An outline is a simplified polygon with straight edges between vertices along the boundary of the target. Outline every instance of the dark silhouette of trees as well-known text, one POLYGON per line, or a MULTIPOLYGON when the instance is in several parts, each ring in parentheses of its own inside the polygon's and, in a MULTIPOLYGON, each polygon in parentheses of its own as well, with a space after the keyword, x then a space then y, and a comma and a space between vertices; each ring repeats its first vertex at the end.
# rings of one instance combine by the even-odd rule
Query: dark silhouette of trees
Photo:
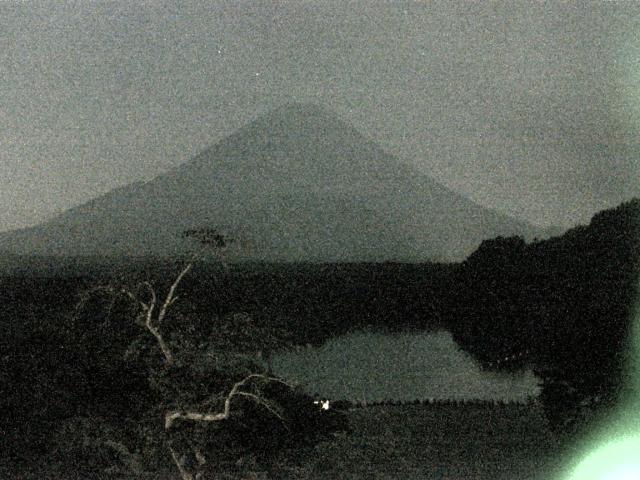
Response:
POLYGON ((625 380, 623 376, 632 318, 632 308, 637 291, 640 255, 640 200, 635 199, 616 208, 596 214, 589 225, 572 229, 559 237, 527 244, 519 237, 486 240, 457 270, 453 284, 457 286, 449 314, 451 330, 457 342, 476 357, 486 369, 516 369, 531 365, 542 380, 542 399, 552 425, 558 429, 567 429, 570 422, 578 423, 592 412, 604 411, 620 399, 625 380))

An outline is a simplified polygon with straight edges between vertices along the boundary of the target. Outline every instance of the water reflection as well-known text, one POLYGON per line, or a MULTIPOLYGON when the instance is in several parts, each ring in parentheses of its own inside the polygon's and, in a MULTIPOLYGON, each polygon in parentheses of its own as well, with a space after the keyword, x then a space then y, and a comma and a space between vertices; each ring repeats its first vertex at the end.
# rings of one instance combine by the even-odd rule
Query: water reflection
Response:
POLYGON ((374 402, 387 400, 442 399, 498 399, 510 401, 523 401, 539 393, 538 380, 531 371, 515 374, 506 374, 481 371, 477 363, 466 353, 461 351, 448 332, 441 331, 430 333, 408 333, 395 335, 367 332, 354 333, 331 340, 319 348, 309 348, 296 352, 283 352, 274 356, 272 366, 276 374, 305 386, 308 392, 336 399, 363 400, 374 402))

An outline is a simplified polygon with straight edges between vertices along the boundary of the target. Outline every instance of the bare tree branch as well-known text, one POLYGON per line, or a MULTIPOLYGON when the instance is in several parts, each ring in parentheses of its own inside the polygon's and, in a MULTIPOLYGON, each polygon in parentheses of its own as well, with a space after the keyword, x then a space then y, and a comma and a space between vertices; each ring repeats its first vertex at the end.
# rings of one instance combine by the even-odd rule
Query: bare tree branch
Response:
POLYGON ((189 271, 192 267, 194 263, 188 263, 184 269, 180 273, 170 288, 169 292, 162 307, 158 316, 158 321, 162 322, 166 314, 168 307, 175 301, 174 296, 177 288, 182 279, 189 271))
MULTIPOLYGON (((161 305, 155 289, 149 281, 138 284, 148 289, 148 295, 139 296, 137 292, 122 286, 114 285, 98 286, 84 293, 76 309, 77 314, 94 292, 105 292, 111 295, 113 299, 119 295, 126 296, 139 310, 137 317, 143 325, 154 337, 165 359, 165 367, 174 364, 174 355, 160 331, 169 309, 178 299, 176 292, 183 278, 193 267, 195 257, 184 266, 172 284, 161 305)), ((252 372, 234 384, 224 398, 224 405, 221 412, 199 411, 189 411, 178 405, 179 410, 165 412, 165 430, 170 430, 175 421, 182 419, 198 422, 215 422, 227 420, 232 414, 232 401, 237 397, 244 397, 265 409, 287 427, 283 409, 275 402, 269 400, 262 395, 260 387, 271 382, 277 382, 292 387, 288 383, 278 378, 252 372)), ((224 269, 229 270, 223 255, 231 241, 219 234, 206 231, 192 231, 188 235, 200 236, 200 243, 204 246, 213 246, 224 269)), ((169 444, 170 453, 182 480, 198 480, 202 475, 202 471, 194 476, 187 468, 185 455, 181 455, 169 444)), ((199 450, 194 448, 195 457, 201 467, 206 463, 206 459, 199 450)), ((199 406, 206 409, 207 401, 199 406)))
POLYGON ((227 395, 224 404, 223 411, 218 413, 188 412, 182 412, 178 411, 168 412, 165 416, 165 429, 170 429, 176 420, 181 419, 195 421, 211 422, 220 421, 228 419, 231 413, 231 402, 234 397, 239 396, 244 396, 252 399, 258 404, 263 406, 282 421, 285 421, 281 414, 263 398, 258 395, 248 392, 241 391, 240 389, 253 379, 260 379, 266 382, 276 382, 284 384, 290 387, 292 386, 281 379, 260 374, 250 374, 241 380, 235 383, 227 395))
POLYGON ((273 404, 267 401, 262 397, 258 395, 252 393, 246 392, 237 392, 237 396, 244 396, 253 399, 257 404, 262 406, 283 422, 284 426, 288 429, 283 416, 273 404))
POLYGON ((145 282, 152 296, 151 301, 146 310, 146 320, 145 325, 150 332, 156 339, 161 350, 165 358, 165 363, 172 366, 174 358, 171 350, 159 331, 159 325, 165 318, 168 308, 175 300, 175 292, 182 279, 194 265, 190 262, 180 273, 171 286, 170 289, 157 317, 156 325, 153 325, 153 312, 157 299, 155 291, 149 282, 145 282))
POLYGON ((97 292, 106 292, 112 295, 123 294, 141 309, 141 315, 144 319, 144 325, 150 333, 154 336, 165 359, 165 365, 172 365, 174 361, 173 354, 169 346, 164 339, 159 329, 159 325, 164 319, 170 306, 174 303, 177 298, 175 295, 176 289, 183 278, 192 268, 193 264, 189 263, 182 270, 171 286, 166 298, 154 323, 154 313, 157 303, 157 295, 151 283, 147 281, 143 282, 150 294, 150 300, 147 302, 142 301, 139 297, 130 290, 124 287, 117 287, 110 285, 95 287, 83 293, 80 301, 76 307, 76 315, 88 300, 91 294, 97 292))

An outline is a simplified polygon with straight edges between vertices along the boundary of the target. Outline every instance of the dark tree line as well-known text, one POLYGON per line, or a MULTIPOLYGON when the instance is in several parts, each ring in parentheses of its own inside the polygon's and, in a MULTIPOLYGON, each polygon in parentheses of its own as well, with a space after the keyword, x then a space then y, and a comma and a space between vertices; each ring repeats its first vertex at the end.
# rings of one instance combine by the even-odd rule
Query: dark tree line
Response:
POLYGON ((453 280, 456 292, 449 305, 448 320, 455 339, 465 349, 473 354, 487 369, 517 369, 531 365, 542 379, 542 399, 552 425, 558 429, 572 429, 571 422, 578 423, 591 412, 603 412, 620 401, 628 381, 625 377, 626 357, 629 347, 634 299, 638 292, 638 274, 640 270, 640 200, 636 199, 595 215, 589 225, 574 228, 559 237, 527 244, 520 237, 500 238, 484 241, 478 249, 459 266, 453 280))

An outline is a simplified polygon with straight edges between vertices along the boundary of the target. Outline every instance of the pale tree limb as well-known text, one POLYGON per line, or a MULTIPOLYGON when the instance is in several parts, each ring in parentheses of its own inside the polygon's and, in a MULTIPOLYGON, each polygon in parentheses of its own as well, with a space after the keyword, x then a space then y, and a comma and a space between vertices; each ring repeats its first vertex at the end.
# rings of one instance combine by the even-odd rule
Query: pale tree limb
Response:
POLYGON ((185 267, 180 273, 170 288, 169 292, 161 308, 160 312, 158 316, 158 321, 162 322, 166 314, 168 307, 178 298, 174 296, 177 288, 182 279, 189 271, 192 267, 194 263, 188 263, 185 267))
MULTIPOLYGON (((281 379, 260 374, 250 374, 241 380, 235 383, 227 395, 225 399, 223 411, 218 413, 186 412, 174 411, 176 412, 168 412, 165 416, 165 429, 169 430, 175 421, 179 419, 200 422, 213 422, 227 420, 231 414, 231 402, 234 397, 239 396, 243 396, 251 399, 262 406, 279 419, 286 425, 285 420, 280 412, 262 397, 256 394, 239 390, 253 379, 257 379, 267 382, 276 382, 284 384, 291 387, 288 383, 281 379)), ((184 460, 179 457, 170 446, 172 457, 179 471, 182 480, 198 480, 202 478, 202 472, 196 473, 195 477, 184 468, 184 460)), ((194 449, 195 456, 201 468, 206 462, 206 458, 198 449, 194 449)))
MULTIPOLYGON (((156 302, 156 296, 153 288, 147 281, 146 283, 152 294, 152 302, 151 306, 147 311, 146 321, 145 324, 148 330, 154 335, 165 358, 165 363, 168 365, 172 365, 174 361, 173 354, 158 329, 159 325, 154 326, 152 322, 153 321, 152 312, 156 302)), ((189 271, 192 267, 194 263, 188 263, 183 269, 170 287, 170 289, 157 317, 157 324, 161 323, 165 317, 169 307, 177 298, 175 296, 175 292, 179 284, 183 278, 189 271)))
POLYGON ((181 419, 186 420, 206 422, 214 422, 228 419, 231 414, 231 403, 234 397, 238 396, 242 396, 250 398, 267 409, 275 416, 284 422, 282 415, 263 398, 258 395, 248 392, 241 391, 240 389, 253 379, 260 379, 267 382, 276 382, 291 386, 281 379, 260 374, 250 374, 243 379, 235 383, 225 398, 223 411, 218 413, 191 412, 185 411, 177 411, 167 412, 165 416, 165 430, 170 429, 175 421, 181 419))
POLYGON ((238 392, 237 395, 240 396, 244 396, 253 399, 257 404, 262 406, 283 422, 284 426, 288 429, 287 424, 286 426, 285 420, 281 413, 277 411, 278 410, 263 398, 258 395, 247 392, 238 392))
POLYGON ((192 269, 194 263, 188 263, 183 269, 174 281, 155 319, 154 314, 158 301, 156 293, 151 283, 147 281, 143 283, 148 289, 150 296, 149 302, 144 302, 135 294, 130 290, 124 287, 115 287, 110 285, 94 287, 85 293, 76 308, 77 313, 88 299, 90 294, 95 292, 102 291, 107 292, 113 295, 122 294, 126 296, 142 310, 140 316, 144 318, 144 325, 149 332, 154 336, 165 359, 165 363, 168 367, 174 363, 174 356, 169 346, 166 342, 159 329, 159 325, 164 319, 167 313, 168 309, 178 298, 175 293, 184 276, 192 269))
MULTIPOLYGON (((142 301, 138 295, 127 288, 110 285, 97 287, 87 292, 77 307, 77 312, 88 299, 92 292, 103 291, 114 295, 124 295, 139 308, 138 318, 144 326, 154 337, 165 359, 165 366, 171 366, 174 362, 174 357, 170 347, 165 340, 160 329, 169 309, 178 299, 176 292, 180 283, 193 266, 194 258, 182 269, 171 285, 163 302, 159 306, 159 300, 155 289, 148 281, 141 284, 145 286, 149 293, 148 301, 142 301)), ((231 402, 236 397, 246 397, 264 408, 286 425, 285 418, 278 405, 271 402, 262 396, 259 390, 251 392, 242 390, 243 386, 249 388, 248 383, 253 380, 264 382, 279 382, 289 386, 286 382, 280 379, 260 374, 250 374, 234 384, 225 398, 223 411, 218 413, 191 411, 174 411, 165 413, 165 430, 169 430, 175 421, 179 419, 202 422, 224 421, 231 416, 231 402)), ((182 480, 197 480, 202 477, 202 472, 194 475, 187 470, 185 455, 179 455, 173 447, 169 446, 170 453, 182 480)), ((228 243, 219 235, 214 237, 213 245, 217 247, 218 258, 225 271, 229 271, 224 256, 228 243)), ((196 447, 194 450, 196 459, 201 468, 206 462, 205 456, 196 447)))

